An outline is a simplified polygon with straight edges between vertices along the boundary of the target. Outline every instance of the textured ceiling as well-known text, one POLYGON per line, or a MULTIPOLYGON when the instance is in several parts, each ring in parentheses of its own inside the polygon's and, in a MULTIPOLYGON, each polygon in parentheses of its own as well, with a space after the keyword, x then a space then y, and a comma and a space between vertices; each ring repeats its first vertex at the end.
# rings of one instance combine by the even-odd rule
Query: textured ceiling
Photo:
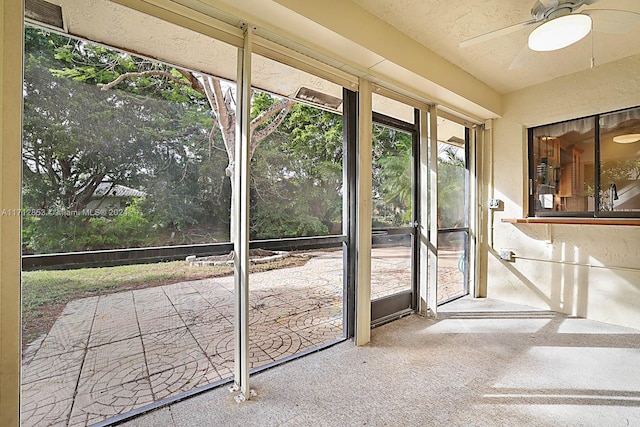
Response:
MULTIPOLYGON (((536 0, 468 0, 462 1, 440 0, 352 0, 358 5, 396 28, 501 93, 507 93, 589 68, 591 64, 592 48, 596 66, 640 53, 640 15, 637 15, 637 25, 625 34, 614 34, 595 32, 573 45, 555 52, 534 52, 525 47, 528 35, 534 27, 529 27, 499 38, 464 48, 459 47, 460 42, 472 37, 531 19, 530 11, 536 0), (517 57, 519 66, 513 69, 508 69, 517 57)), ((616 9, 640 12, 640 0, 600 0, 582 9, 616 9)), ((598 28, 598 22, 594 21, 594 28, 598 28)))
MULTIPOLYGON (((574 45, 556 52, 529 54, 517 69, 510 70, 509 66, 523 49, 532 26, 502 37, 465 48, 458 47, 461 41, 485 33, 530 20, 533 0, 335 0, 319 3, 288 0, 48 0, 62 6, 65 26, 69 34, 132 51, 192 69, 231 79, 235 77, 235 49, 195 32, 181 28, 183 18, 193 16, 198 32, 200 19, 204 24, 203 34, 207 34, 210 17, 227 23, 240 34, 239 21, 255 23, 258 36, 289 47, 298 54, 323 61, 348 74, 365 77, 418 100, 437 103, 450 112, 475 120, 501 116, 503 94, 590 68, 592 41, 596 66, 627 57, 640 58, 640 0, 598 0, 591 8, 612 8, 637 12, 636 27, 626 34, 595 33, 574 45), (148 13, 147 8, 179 25, 169 24, 132 11, 119 3, 136 6, 148 13)), ((254 65, 263 75, 279 77, 253 82, 260 88, 291 97, 301 85, 338 96, 340 92, 317 87, 317 79, 311 79, 304 73, 282 75, 266 72, 267 63, 254 65), (276 88, 270 83, 286 82, 276 88)))

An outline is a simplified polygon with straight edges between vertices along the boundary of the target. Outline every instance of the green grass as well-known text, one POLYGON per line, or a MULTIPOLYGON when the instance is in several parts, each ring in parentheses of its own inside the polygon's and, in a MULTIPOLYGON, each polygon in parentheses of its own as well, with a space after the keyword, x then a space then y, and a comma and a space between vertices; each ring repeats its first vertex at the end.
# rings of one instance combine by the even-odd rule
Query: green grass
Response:
POLYGON ((231 266, 221 266, 191 267, 183 261, 96 268, 86 268, 71 270, 50 270, 26 271, 22 273, 22 302, 24 311, 30 311, 44 304, 65 303, 73 299, 99 294, 178 282, 232 274, 233 270, 231 266))
MULTIPOLYGON (((161 263, 67 270, 51 270, 23 271, 22 276, 22 321, 23 341, 25 345, 40 335, 47 333, 66 304, 70 301, 81 298, 118 292, 164 285, 186 281, 198 280, 233 275, 233 265, 204 266, 198 267, 191 266, 183 261, 161 263)), ((306 258, 290 257, 266 264, 251 265, 250 271, 255 272, 300 265, 306 263, 306 258)))

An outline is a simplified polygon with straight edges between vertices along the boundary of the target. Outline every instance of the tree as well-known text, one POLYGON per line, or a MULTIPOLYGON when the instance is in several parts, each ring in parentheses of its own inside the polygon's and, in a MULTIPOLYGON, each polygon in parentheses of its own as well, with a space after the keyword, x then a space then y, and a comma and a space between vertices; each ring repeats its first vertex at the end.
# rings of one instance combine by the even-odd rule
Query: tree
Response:
POLYGON ((96 89, 86 85, 73 88, 71 82, 61 79, 52 78, 48 68, 56 64, 50 51, 48 56, 42 50, 53 49, 53 43, 62 41, 60 36, 51 35, 49 46, 41 43, 37 49, 29 44, 35 37, 27 37, 27 51, 30 55, 26 58, 24 92, 23 157, 26 187, 35 191, 27 191, 25 201, 28 206, 59 210, 81 210, 85 208, 98 185, 109 175, 110 179, 117 181, 121 178, 135 173, 134 160, 146 144, 139 136, 126 133, 133 124, 134 116, 122 112, 140 107, 129 99, 121 99, 114 94, 111 99, 96 96, 96 89), (109 111, 104 108, 107 102, 115 107, 109 111))
MULTIPOLYGON (((185 87, 205 98, 213 114, 213 120, 209 134, 209 143, 210 149, 215 146, 214 137, 219 130, 229 160, 224 172, 229 177, 233 177, 235 165, 236 127, 236 102, 234 96, 234 85, 227 83, 225 88, 220 78, 158 63, 146 61, 134 61, 128 53, 120 56, 126 59, 128 68, 127 72, 119 72, 118 67, 124 60, 102 55, 101 60, 88 66, 80 65, 87 56, 84 52, 93 51, 100 55, 101 48, 84 44, 83 49, 67 50, 67 59, 72 68, 65 68, 57 74, 81 80, 96 79, 97 85, 104 91, 123 85, 130 87, 147 86, 153 85, 157 80, 160 87, 170 83, 174 88, 185 87), (106 77, 116 77, 105 83, 106 77)), ((252 156, 262 140, 273 132, 286 117, 295 101, 284 98, 275 101, 270 97, 273 102, 259 104, 262 108, 253 108, 250 126, 249 160, 252 156)), ((233 201, 233 180, 231 180, 231 189, 233 201)), ((233 229, 233 216, 231 220, 233 229)))
POLYGON ((372 179, 374 227, 400 226, 410 223, 412 219, 412 138, 410 134, 387 127, 375 124, 373 130, 373 156, 372 179))
POLYGON ((466 189, 466 169, 463 149, 449 144, 440 142, 438 149, 438 215, 440 228, 453 228, 465 225, 466 189))
MULTIPOLYGON (((343 143, 342 134, 342 119, 340 115, 297 102, 292 108, 288 116, 274 132, 264 139, 255 153, 252 165, 251 236, 258 239, 288 237, 314 236, 341 233, 343 180, 342 173, 343 143)), ((268 97, 258 94, 254 99, 254 103, 258 104, 271 102, 268 97)))
MULTIPOLYGON (((213 204, 210 199, 207 207, 195 203, 185 204, 178 209, 163 201, 161 195, 173 194, 165 188, 179 188, 181 197, 194 192, 200 197, 220 197, 225 187, 199 175, 204 170, 211 171, 224 168, 216 156, 209 156, 208 142, 212 119, 207 100, 185 86, 166 84, 159 85, 157 81, 142 82, 125 90, 101 91, 96 82, 113 80, 115 72, 125 72, 136 67, 131 62, 144 60, 132 57, 128 59, 120 53, 98 46, 87 47, 80 42, 29 27, 25 32, 25 50, 23 166, 23 202, 28 212, 37 208, 38 218, 25 218, 25 241, 41 252, 88 249, 91 239, 83 234, 93 233, 90 223, 92 215, 83 215, 99 184, 105 182, 143 188, 155 194, 144 204, 158 225, 184 226, 212 211, 213 204), (67 67, 75 55, 84 59, 80 71, 67 67), (110 60, 113 68, 102 68, 110 60)), ((120 246, 128 246, 132 243, 123 241, 120 246)), ((223 210, 228 210, 228 202, 223 210)))
MULTIPOLYGON (((233 182, 218 176, 216 171, 224 171, 223 176, 232 176, 235 162, 235 105, 233 86, 216 78, 155 62, 103 47, 33 29, 26 29, 28 59, 25 80, 25 205, 67 212, 84 210, 100 182, 141 187, 151 195, 143 205, 159 226, 181 229, 204 221, 228 217, 233 182), (219 150, 225 151, 226 164, 220 164, 219 150), (226 198, 226 204, 219 203, 226 198)), ((250 155, 254 153, 260 142, 284 120, 293 101, 265 96, 271 101, 252 110, 250 155)))

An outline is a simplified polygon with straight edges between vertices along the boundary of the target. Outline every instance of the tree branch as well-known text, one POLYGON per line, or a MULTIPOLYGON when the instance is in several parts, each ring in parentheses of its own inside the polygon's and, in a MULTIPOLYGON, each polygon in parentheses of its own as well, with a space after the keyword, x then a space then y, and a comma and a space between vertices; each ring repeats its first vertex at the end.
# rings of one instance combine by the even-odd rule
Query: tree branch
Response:
POLYGON ((172 81, 177 84, 195 89, 190 81, 188 83, 166 71, 150 70, 149 71, 133 72, 124 73, 110 83, 96 85, 104 91, 108 90, 112 88, 124 80, 129 79, 151 76, 153 75, 167 77, 172 81))
POLYGON ((271 105, 268 109, 264 111, 256 117, 251 121, 251 133, 253 134, 260 125, 273 116, 278 113, 283 109, 286 108, 288 112, 292 105, 293 105, 294 101, 284 98, 279 101, 271 105))
POLYGON ((176 68, 177 71, 191 83, 191 88, 195 90, 202 95, 208 98, 205 87, 202 83, 192 72, 182 69, 176 68))
MULTIPOLYGON (((219 79, 211 76, 203 75, 199 76, 187 70, 175 68, 185 79, 177 77, 166 71, 154 70, 124 73, 108 84, 97 84, 104 91, 109 90, 124 80, 152 76, 166 77, 176 84, 191 88, 206 97, 215 115, 213 126, 209 134, 209 145, 210 151, 214 144, 214 130, 216 126, 221 130, 223 141, 228 155, 229 163, 226 169, 226 174, 232 177, 235 161, 235 135, 236 117, 233 108, 234 101, 232 92, 223 93, 222 87, 219 79)), ((278 127, 286 117, 294 101, 286 99, 281 99, 250 122, 251 135, 250 152, 250 158, 261 141, 278 127), (270 123, 260 129, 257 128, 273 118, 270 123)))
POLYGON ((252 121, 252 130, 255 130, 254 123, 256 121, 256 125, 262 123, 270 117, 271 117, 277 113, 279 114, 266 126, 258 130, 252 131, 250 153, 252 158, 253 153, 258 146, 261 140, 273 132, 282 122, 288 114, 295 101, 286 99, 283 99, 275 104, 263 113, 261 114, 252 121))
POLYGON ((93 176, 89 180, 81 190, 75 194, 71 195, 73 202, 70 206, 73 210, 81 210, 86 207, 99 184, 102 182, 106 175, 106 172, 98 172, 93 176))

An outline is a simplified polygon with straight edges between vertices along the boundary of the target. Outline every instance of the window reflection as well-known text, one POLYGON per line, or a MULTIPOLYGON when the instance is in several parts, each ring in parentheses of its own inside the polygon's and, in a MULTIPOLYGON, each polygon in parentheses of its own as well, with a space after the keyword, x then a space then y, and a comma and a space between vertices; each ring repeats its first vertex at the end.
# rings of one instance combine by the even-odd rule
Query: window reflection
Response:
POLYGON ((593 120, 588 118, 534 128, 533 133, 534 183, 534 198, 536 214, 544 214, 550 212, 582 212, 593 211, 594 201, 594 166, 595 144, 593 120))
POLYGON ((599 211, 604 212, 640 212, 640 107, 635 109, 604 115, 600 118, 600 196, 599 211))

